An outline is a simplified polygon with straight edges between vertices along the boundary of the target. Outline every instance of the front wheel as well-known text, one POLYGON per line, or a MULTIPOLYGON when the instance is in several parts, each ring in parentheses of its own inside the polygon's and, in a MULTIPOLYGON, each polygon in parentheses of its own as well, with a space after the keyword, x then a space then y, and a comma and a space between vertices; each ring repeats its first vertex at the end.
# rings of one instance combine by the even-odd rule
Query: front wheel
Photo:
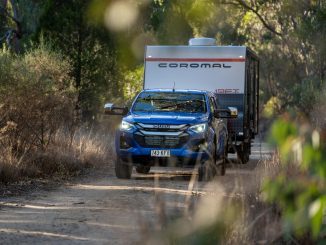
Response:
POLYGON ((206 168, 204 164, 202 165, 198 168, 198 181, 204 181, 206 178, 206 168))
POLYGON ((136 172, 142 174, 148 174, 150 170, 150 167, 148 166, 136 166, 136 172))
POLYGON ((132 170, 132 164, 129 163, 121 160, 118 156, 117 159, 115 163, 115 169, 116 177, 120 179, 129 179, 131 178, 132 170))
POLYGON ((212 146, 213 151, 209 159, 203 164, 198 168, 198 180, 201 181, 208 181, 212 179, 216 174, 216 143, 214 142, 212 146))

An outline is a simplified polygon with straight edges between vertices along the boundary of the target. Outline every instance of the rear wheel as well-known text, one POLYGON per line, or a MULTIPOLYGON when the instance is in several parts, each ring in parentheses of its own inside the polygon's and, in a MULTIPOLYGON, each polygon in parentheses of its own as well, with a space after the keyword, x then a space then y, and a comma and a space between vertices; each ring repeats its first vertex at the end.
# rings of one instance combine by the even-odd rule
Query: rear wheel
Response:
POLYGON ((228 151, 229 150, 225 149, 224 154, 222 161, 221 167, 220 170, 220 175, 223 176, 225 175, 226 171, 226 163, 228 151))
POLYGON ((239 158, 240 163, 245 164, 247 164, 249 160, 249 154, 245 152, 240 152, 238 155, 238 160, 239 158))
POLYGON ((150 170, 150 166, 136 166, 136 172, 139 173, 144 174, 148 174, 150 170))
POLYGON ((249 159, 249 149, 247 145, 248 144, 244 144, 242 148, 241 144, 240 146, 237 146, 237 157, 240 162, 240 163, 244 164, 248 163, 249 159))
POLYGON ((117 159, 115 163, 115 169, 116 177, 120 179, 129 179, 131 178, 132 170, 132 164, 129 163, 121 160, 118 156, 117 159))
POLYGON ((224 176, 226 172, 226 167, 227 151, 227 147, 224 151, 224 155, 223 155, 221 160, 219 160, 217 167, 217 172, 220 176, 224 176))

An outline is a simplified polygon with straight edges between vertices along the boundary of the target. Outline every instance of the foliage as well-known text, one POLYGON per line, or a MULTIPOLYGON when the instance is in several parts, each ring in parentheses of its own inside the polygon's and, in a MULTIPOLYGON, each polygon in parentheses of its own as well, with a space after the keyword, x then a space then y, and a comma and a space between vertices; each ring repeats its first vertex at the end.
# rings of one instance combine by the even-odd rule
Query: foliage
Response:
POLYGON ((29 44, 31 37, 35 32, 38 27, 39 23, 39 19, 42 10, 41 5, 39 1, 21 0, 4 0, 0 2, 0 44, 5 44, 8 48, 14 52, 19 53, 23 52, 26 48, 25 46, 29 44))
POLYGON ((242 8, 245 12, 240 28, 237 30, 246 38, 246 44, 253 48, 259 55, 261 59, 262 73, 263 82, 261 87, 271 96, 276 96, 280 99, 283 111, 290 107, 309 115, 309 111, 313 106, 315 101, 310 99, 312 94, 321 89, 325 79, 325 59, 326 55, 325 50, 326 46, 324 41, 326 37, 326 5, 320 1, 309 1, 309 2, 293 0, 289 1, 250 1, 252 2, 238 0, 235 5, 239 8, 242 8))
POLYGON ((280 111, 280 103, 281 103, 278 97, 271 97, 268 102, 264 105, 263 116, 267 118, 271 118, 278 114, 280 111))
POLYGON ((61 55, 53 52, 43 45, 42 45, 28 52, 22 57, 10 54, 7 50, 0 51, 0 90, 0 148, 1 156, 0 163, 5 164, 14 159, 19 159, 35 151, 44 151, 53 143, 55 135, 59 128, 64 125, 68 127, 72 125, 73 119, 74 91, 71 85, 71 79, 68 74, 70 67, 69 61, 63 59, 61 55))
POLYGON ((124 98, 127 100, 129 100, 133 98, 137 95, 138 91, 139 93, 143 87, 143 79, 144 67, 142 66, 139 67, 133 70, 126 71, 124 74, 125 74, 123 84, 124 82, 124 89, 123 87, 124 94, 124 98))
POLYGON ((120 90, 119 77, 117 73, 118 69, 116 65, 116 52, 112 39, 107 31, 103 27, 95 26, 88 20, 86 15, 88 6, 87 2, 82 0, 74 1, 73 0, 60 2, 49 0, 44 5, 44 10, 38 30, 38 35, 43 35, 46 42, 51 42, 56 50, 62 52, 65 56, 71 60, 72 68, 70 75, 73 77, 75 87, 78 92, 78 107, 81 111, 84 119, 89 120, 93 118, 102 108, 106 97, 119 97, 122 93, 120 90))
POLYGON ((305 123, 293 122, 288 115, 286 118, 280 119, 275 122, 271 130, 271 140, 278 146, 282 164, 282 168, 277 176, 267 181, 264 188, 264 193, 268 201, 276 203, 281 207, 284 224, 284 230, 287 234, 304 235, 311 233, 314 239, 320 239, 325 235, 326 227, 324 219, 326 204, 326 145, 320 138, 320 132, 311 128, 305 123))
POLYGON ((0 57, 1 80, 0 84, 1 112, 1 126, 5 128, 5 124, 16 125, 11 131, 10 145, 15 148, 17 152, 22 152, 27 148, 36 147, 45 148, 49 143, 55 132, 64 122, 68 123, 72 121, 71 117, 74 98, 74 92, 71 86, 71 79, 68 75, 70 67, 69 62, 63 59, 59 54, 51 52, 45 46, 41 46, 29 52, 22 57, 11 55, 5 51, 2 51, 0 57))
MULTIPOLYGON (((316 105, 315 103, 314 107, 310 113, 310 117, 312 122, 312 125, 316 128, 320 129, 324 129, 326 128, 326 106, 325 102, 326 94, 326 87, 323 88, 323 89, 316 94, 315 95, 316 105)), ((326 133, 325 129, 324 131, 322 132, 326 133)), ((322 136, 322 138, 326 138, 324 137, 322 136)))
POLYGON ((60 54, 41 43, 21 56, 15 55, 6 50, 0 51, 0 174, 0 182, 8 182, 17 180, 23 177, 30 177, 47 175, 51 176, 56 173, 67 175, 80 170, 84 167, 97 165, 109 160, 107 156, 112 146, 107 143, 108 132, 101 131, 101 134, 94 133, 77 128, 74 115, 74 111, 77 95, 72 78, 69 74, 71 69, 70 61, 66 59, 60 54))

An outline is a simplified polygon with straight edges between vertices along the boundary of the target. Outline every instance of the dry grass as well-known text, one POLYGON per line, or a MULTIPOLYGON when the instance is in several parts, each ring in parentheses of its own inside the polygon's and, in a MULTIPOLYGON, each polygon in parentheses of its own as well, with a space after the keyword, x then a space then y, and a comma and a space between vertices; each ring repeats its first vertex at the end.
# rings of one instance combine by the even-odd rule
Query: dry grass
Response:
POLYGON ((26 151, 21 154, 17 154, 10 145, 0 147, 0 181, 5 183, 17 181, 24 178, 39 177, 45 177, 58 176, 65 177, 77 174, 86 168, 103 166, 111 163, 113 152, 112 137, 111 133, 102 130, 96 131, 81 129, 77 129, 73 135, 69 134, 63 130, 59 130, 51 144, 48 145, 46 149, 41 149, 37 148, 33 149, 26 149, 26 151))
POLYGON ((238 173, 234 176, 233 188, 229 195, 231 197, 222 200, 224 206, 232 210, 235 214, 232 219, 224 223, 226 227, 225 233, 221 235, 221 244, 270 244, 277 240, 281 231, 281 226, 279 212, 274 206, 265 202, 262 192, 263 185, 266 179, 277 175, 280 168, 279 157, 274 153, 268 160, 259 160, 255 168, 251 170, 249 175, 246 175, 238 173))
MULTIPOLYGON (((236 170, 225 184, 225 178, 214 180, 205 184, 206 193, 201 196, 186 196, 184 205, 186 213, 179 213, 179 217, 171 217, 164 202, 164 199, 159 192, 156 199, 161 201, 156 202, 158 222, 161 224, 156 224, 160 231, 150 235, 153 231, 148 231, 149 227, 144 231, 144 239, 147 244, 268 244, 281 242, 282 236, 282 228, 279 210, 273 205, 266 203, 262 194, 262 188, 264 181, 268 178, 272 178, 278 174, 280 170, 280 163, 278 155, 274 154, 269 160, 263 160, 259 161, 254 169, 242 171, 238 169, 242 169, 243 165, 239 165, 235 164, 232 168, 236 170), (243 173, 247 171, 251 174, 243 173)), ((198 184, 195 173, 190 179, 188 191, 196 191, 198 184)))
POLYGON ((252 177, 246 179, 247 183, 246 184, 250 189, 243 193, 246 193, 238 198, 236 207, 241 214, 228 229, 229 233, 223 243, 226 244, 238 244, 240 240, 242 244, 270 244, 276 241, 279 237, 281 233, 281 224, 279 212, 275 206, 267 203, 263 200, 265 199, 262 193, 262 189, 264 182, 268 179, 272 178, 278 174, 280 170, 280 163, 278 155, 274 154, 269 160, 263 160, 258 163, 256 168, 253 170, 252 177))

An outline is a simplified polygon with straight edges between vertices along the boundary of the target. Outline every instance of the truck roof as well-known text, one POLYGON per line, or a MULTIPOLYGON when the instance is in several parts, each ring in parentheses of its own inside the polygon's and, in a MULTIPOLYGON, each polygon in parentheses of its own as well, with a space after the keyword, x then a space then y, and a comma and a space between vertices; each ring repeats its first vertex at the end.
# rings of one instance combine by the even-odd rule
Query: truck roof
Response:
POLYGON ((246 56, 247 46, 192 46, 180 45, 172 46, 165 45, 167 46, 148 45, 146 48, 146 54, 145 59, 149 60, 167 58, 188 58, 186 59, 195 58, 222 58, 226 59, 245 58, 246 56))

